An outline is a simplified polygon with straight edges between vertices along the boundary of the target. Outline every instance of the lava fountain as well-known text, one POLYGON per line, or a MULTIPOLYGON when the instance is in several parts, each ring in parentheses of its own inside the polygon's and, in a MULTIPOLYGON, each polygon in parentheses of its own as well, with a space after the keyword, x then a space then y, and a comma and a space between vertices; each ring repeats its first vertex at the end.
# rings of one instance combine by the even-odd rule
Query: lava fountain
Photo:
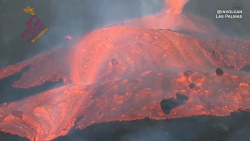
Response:
POLYGON ((73 126, 82 129, 92 124, 96 123, 112 121, 124 121, 140 119, 147 117, 154 119, 178 118, 199 115, 208 115, 225 116, 240 108, 246 110, 250 108, 250 72, 242 72, 238 70, 246 65, 250 65, 250 42, 233 40, 229 41, 204 41, 194 36, 166 30, 149 29, 129 26, 114 26, 96 30, 83 37, 74 45, 62 47, 40 55, 26 61, 14 65, 8 66, 0 70, 0 79, 12 75, 27 66, 31 67, 24 73, 21 79, 15 82, 12 86, 20 88, 28 88, 42 84, 46 81, 57 81, 62 78, 66 85, 34 95, 22 100, 10 103, 5 103, 0 106, 0 131, 7 132, 38 141, 48 141, 60 136, 66 135, 73 126), (163 100, 170 99, 180 99, 180 97, 185 100, 182 104, 174 108, 168 113, 164 112, 161 106, 163 100), (231 69, 226 66, 234 66, 235 69, 231 69))
POLYGON ((166 0, 164 4, 164 6, 163 13, 167 13, 178 14, 182 13, 183 9, 185 5, 189 0, 176 0, 178 1, 174 0, 166 0))

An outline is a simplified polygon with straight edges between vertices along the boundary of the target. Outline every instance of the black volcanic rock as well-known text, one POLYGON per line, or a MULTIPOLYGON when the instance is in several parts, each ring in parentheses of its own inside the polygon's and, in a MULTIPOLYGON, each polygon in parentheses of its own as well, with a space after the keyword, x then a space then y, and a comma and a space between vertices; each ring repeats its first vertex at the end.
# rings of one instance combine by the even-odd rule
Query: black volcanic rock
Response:
POLYGON ((194 89, 196 86, 196 84, 192 83, 190 83, 189 87, 190 89, 194 89))
POLYGON ((217 76, 222 76, 224 73, 222 69, 221 68, 217 68, 216 71, 215 71, 217 76))
POLYGON ((21 119, 22 119, 23 115, 23 112, 21 111, 12 111, 11 115, 12 113, 12 115, 21 119))
POLYGON ((194 72, 189 70, 187 71, 186 71, 182 74, 186 77, 190 77, 193 73, 194 75, 194 72))
POLYGON ((111 64, 114 65, 118 65, 118 60, 114 58, 111 60, 111 64))
POLYGON ((161 103, 160 101, 161 109, 165 114, 169 114, 171 111, 173 109, 183 104, 184 104, 184 102, 180 100, 172 98, 168 99, 162 99, 161 103))
POLYGON ((189 98, 189 97, 185 95, 180 93, 176 93, 176 98, 179 100, 183 101, 187 101, 189 98))

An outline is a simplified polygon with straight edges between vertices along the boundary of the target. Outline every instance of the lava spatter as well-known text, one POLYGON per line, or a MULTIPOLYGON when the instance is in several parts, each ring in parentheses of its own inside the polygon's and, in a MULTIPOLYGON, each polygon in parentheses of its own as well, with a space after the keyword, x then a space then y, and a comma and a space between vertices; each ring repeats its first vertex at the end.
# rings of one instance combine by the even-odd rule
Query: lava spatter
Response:
POLYGON ((177 118, 198 115, 208 115, 225 116, 240 108, 245 109, 250 109, 250 74, 246 72, 240 72, 237 70, 223 68, 225 64, 231 66, 239 67, 250 64, 250 58, 245 55, 250 52, 248 46, 249 42, 238 42, 232 46, 228 43, 222 41, 218 43, 202 41, 193 36, 167 31, 162 32, 157 30, 126 26, 116 26, 97 30, 90 33, 72 47, 66 48, 59 48, 24 62, 4 68, 0 70, 0 78, 6 77, 17 72, 22 68, 26 66, 31 66, 29 70, 23 74, 22 78, 13 85, 22 88, 26 88, 41 84, 47 81, 55 81, 59 78, 64 78, 70 80, 67 84, 58 88, 40 93, 22 100, 0 106, 0 131, 8 132, 14 134, 34 140, 43 141, 51 140, 59 136, 66 135, 76 123, 76 127, 82 129, 94 123, 113 121, 122 121, 140 119, 147 117, 154 119, 177 118), (180 93, 189 97, 182 105, 175 107, 167 114, 162 111, 160 103, 162 99, 170 99, 176 97, 176 93, 180 93), (216 67, 222 68, 226 73, 221 77, 216 76, 214 73, 216 67), (188 87, 192 82, 198 86, 200 91, 194 91, 188 87), (215 59, 208 55, 214 49, 218 58, 215 59), (114 57, 119 63, 115 67, 110 63, 114 57))

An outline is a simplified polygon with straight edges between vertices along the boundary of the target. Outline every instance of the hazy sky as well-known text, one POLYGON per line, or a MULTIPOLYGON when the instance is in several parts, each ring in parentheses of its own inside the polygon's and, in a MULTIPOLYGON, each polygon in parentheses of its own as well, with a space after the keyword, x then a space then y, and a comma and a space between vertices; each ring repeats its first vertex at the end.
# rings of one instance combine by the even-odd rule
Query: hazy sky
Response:
MULTIPOLYGON (((165 0, 73 0, 69 1, 65 0, 45 0, 41 1, 37 0, 26 0, 20 1, 12 0, 0 1, 0 13, 1 11, 0 22, 0 67, 6 65, 15 63, 39 53, 53 48, 60 44, 66 35, 81 35, 93 30, 110 24, 116 21, 132 18, 135 18, 154 13, 161 12, 165 0), (48 28, 49 30, 33 44, 25 44, 25 42, 28 38, 24 39, 18 36, 28 27, 25 23, 31 16, 21 10, 28 6, 32 6, 35 10, 37 15, 48 28)), ((236 5, 242 6, 242 0, 219 0, 221 1, 213 0, 191 0, 184 8, 184 12, 190 11, 189 12, 212 19, 219 28, 231 35, 234 34, 243 34, 250 33, 249 27, 250 19, 250 14, 246 14, 245 13, 246 18, 241 20, 222 20, 215 19, 216 9, 227 9, 236 5)), ((250 9, 250 4, 245 3, 243 8, 247 13, 246 9, 250 9)))

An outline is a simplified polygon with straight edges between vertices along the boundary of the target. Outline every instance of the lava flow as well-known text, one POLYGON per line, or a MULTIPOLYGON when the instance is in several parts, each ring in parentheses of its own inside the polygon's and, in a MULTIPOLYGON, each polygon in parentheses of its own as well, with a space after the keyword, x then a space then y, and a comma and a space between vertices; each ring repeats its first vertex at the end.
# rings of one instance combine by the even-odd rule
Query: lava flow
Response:
POLYGON ((51 140, 59 136, 66 135, 75 123, 78 128, 82 129, 94 123, 113 121, 121 121, 141 119, 147 117, 154 119, 177 118, 198 115, 209 115, 224 116, 239 109, 250 109, 250 74, 246 72, 240 72, 235 69, 229 69, 224 66, 233 66, 236 68, 241 68, 245 65, 250 64, 250 59, 248 56, 250 53, 249 42, 207 42, 200 40, 193 36, 165 30, 145 29, 136 27, 124 26, 115 26, 97 30, 92 32, 83 38, 75 45, 71 47, 60 48, 38 56, 30 60, 4 68, 0 70, 1 78, 6 77, 17 72, 25 66, 31 66, 21 79, 14 83, 14 87, 26 88, 41 84, 46 81, 56 81, 60 78, 64 78, 67 83, 64 86, 40 93, 20 101, 1 105, 0 110, 0 131, 7 132, 28 138, 31 140, 44 141, 51 140), (179 93, 188 96, 188 100, 181 105, 173 109, 167 114, 161 110, 161 104, 162 99, 181 97, 175 93, 179 93), (219 65, 222 70, 216 70, 219 65))
MULTIPOLYGON (((0 70, 0 79, 11 75, 18 72, 26 66, 31 67, 23 74, 22 78, 14 83, 12 87, 24 88, 28 88, 42 84, 46 81, 57 81, 62 78, 66 85, 34 95, 22 100, 10 103, 5 103, 0 106, 0 131, 7 132, 38 141, 48 141, 60 136, 66 135, 73 126, 82 129, 92 124, 96 123, 112 121, 123 121, 141 119, 148 117, 154 119, 176 118, 200 115, 208 115, 225 116, 240 108, 244 110, 250 109, 250 72, 241 72, 238 70, 246 65, 250 65, 250 41, 238 41, 234 40, 226 41, 221 40, 207 41, 199 39, 195 36, 171 31, 166 28, 163 30, 159 30, 152 25, 148 25, 149 30, 140 25, 139 27, 125 26, 116 26, 99 29, 90 33, 82 38, 75 44, 69 44, 15 65, 8 66, 0 70), (175 104, 171 109, 161 106, 170 101, 175 104), (234 69, 227 68, 232 65, 234 69)), ((178 4, 170 10, 165 10, 166 14, 172 13, 177 14, 182 11, 183 5, 178 4)), ((190 21, 187 30, 201 33, 201 27, 195 26, 195 23, 190 21)), ((179 14, 178 16, 181 22, 185 16, 179 14)), ((178 27, 184 27, 183 24, 177 24, 178 27)), ((185 4, 185 0, 180 1, 185 4)), ((169 2, 165 4, 169 7, 169 2)), ((173 21, 170 25, 174 25, 173 21)))

